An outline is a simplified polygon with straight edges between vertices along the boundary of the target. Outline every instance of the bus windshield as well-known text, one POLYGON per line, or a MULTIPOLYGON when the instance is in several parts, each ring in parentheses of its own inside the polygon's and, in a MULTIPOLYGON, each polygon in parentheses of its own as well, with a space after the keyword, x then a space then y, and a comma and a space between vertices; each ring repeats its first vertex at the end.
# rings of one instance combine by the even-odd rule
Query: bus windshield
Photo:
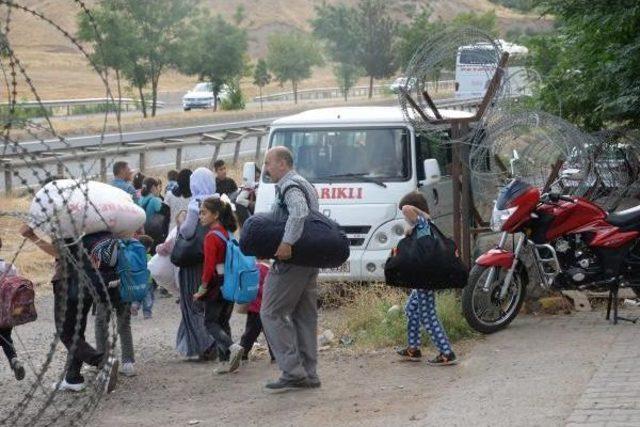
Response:
POLYGON ((271 147, 284 146, 293 151, 295 170, 312 183, 372 181, 374 179, 378 182, 395 182, 408 180, 411 174, 410 161, 410 134, 407 128, 335 129, 326 129, 288 129, 276 130, 272 136, 271 147))
POLYGON ((463 65, 496 65, 498 61, 495 50, 491 49, 483 48, 477 47, 479 48, 461 48, 459 52, 458 64, 463 65))

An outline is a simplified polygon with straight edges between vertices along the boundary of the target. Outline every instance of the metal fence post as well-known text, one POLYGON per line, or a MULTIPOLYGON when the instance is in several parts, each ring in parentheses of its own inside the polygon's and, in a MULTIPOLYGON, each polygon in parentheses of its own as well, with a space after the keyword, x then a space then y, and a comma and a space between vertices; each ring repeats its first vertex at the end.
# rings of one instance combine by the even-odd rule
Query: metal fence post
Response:
POLYGON ((240 153, 241 144, 243 140, 244 139, 239 139, 236 143, 235 147, 233 163, 234 166, 237 165, 239 159, 240 153))
POLYGON ((146 153, 145 151, 141 151, 139 154, 139 171, 144 173, 144 172, 146 168, 146 153))
POLYGON ((260 158, 261 153, 262 135, 258 136, 257 137, 256 146, 255 159, 256 163, 258 163, 260 158))
POLYGON ((182 168, 182 148, 180 147, 179 146, 176 150, 176 169, 179 170, 182 168))
POLYGON ((102 182, 107 182, 107 165, 106 158, 102 157, 100 159, 100 178, 102 182))
POLYGON ((11 162, 6 162, 4 166, 5 188, 5 195, 7 196, 11 196, 13 192, 12 177, 13 179, 13 166, 11 162))
POLYGON ((213 152, 212 158, 210 164, 210 169, 212 169, 214 168, 214 164, 218 157, 220 151, 220 147, 222 143, 221 141, 215 143, 214 154, 213 152))

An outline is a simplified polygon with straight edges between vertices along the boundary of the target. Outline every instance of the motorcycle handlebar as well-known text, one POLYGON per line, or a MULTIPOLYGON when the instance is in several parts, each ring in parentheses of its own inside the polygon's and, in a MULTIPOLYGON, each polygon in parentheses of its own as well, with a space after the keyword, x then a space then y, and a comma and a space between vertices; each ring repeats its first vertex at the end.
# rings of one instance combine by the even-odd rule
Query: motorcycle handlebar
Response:
POLYGON ((542 196, 541 199, 544 202, 549 201, 553 202, 557 202, 561 200, 564 201, 571 202, 575 202, 575 201, 572 197, 556 193, 547 193, 542 196))

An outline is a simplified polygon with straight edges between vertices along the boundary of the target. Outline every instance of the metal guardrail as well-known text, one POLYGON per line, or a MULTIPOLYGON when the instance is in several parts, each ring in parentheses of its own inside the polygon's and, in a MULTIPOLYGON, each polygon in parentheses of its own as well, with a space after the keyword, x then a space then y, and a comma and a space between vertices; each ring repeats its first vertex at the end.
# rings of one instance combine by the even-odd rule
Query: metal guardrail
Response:
MULTIPOLYGON (((298 96, 298 100, 322 99, 343 98, 342 90, 338 87, 324 87, 326 88, 303 89, 297 91, 298 96)), ((260 96, 252 98, 255 102, 264 101, 288 101, 294 99, 294 92, 281 92, 278 93, 260 96)), ((452 80, 447 80, 436 83, 432 82, 427 82, 427 90, 433 93, 440 91, 445 91, 452 92, 456 83, 452 80)), ((350 89, 348 95, 350 97, 359 97, 368 96, 369 86, 356 86, 350 89)), ((372 95, 388 94, 393 92, 390 87, 390 83, 374 85, 372 95)))
MULTIPOLYGON (((268 132, 270 123, 277 117, 272 117, 238 124, 201 126, 155 131, 150 131, 151 135, 133 131, 133 138, 123 134, 120 138, 98 144, 76 147, 64 146, 59 149, 48 151, 32 151, 20 157, 16 154, 0 158, 0 164, 4 168, 5 194, 10 195, 13 191, 13 177, 17 175, 17 170, 35 165, 41 166, 57 164, 57 175, 64 175, 65 162, 84 161, 98 158, 100 162, 99 180, 107 181, 107 158, 137 153, 139 157, 139 170, 144 172, 146 168, 146 156, 148 152, 176 149, 175 164, 176 169, 182 169, 183 148, 206 145, 213 147, 210 165, 212 166, 219 156, 222 144, 234 144, 233 165, 239 161, 242 141, 246 138, 257 137, 255 160, 259 160, 262 150, 262 139, 268 132), (30 156, 31 160, 23 159, 30 156), (136 137, 136 133, 143 136, 136 137)), ((480 102, 480 98, 472 99, 441 99, 436 104, 442 108, 464 110, 475 109, 480 102)))
MULTIPOLYGON (((71 115, 73 107, 83 106, 116 105, 120 104, 123 111, 129 111, 131 107, 136 110, 140 103, 138 99, 128 98, 113 99, 104 97, 106 98, 65 99, 59 100, 25 101, 16 102, 16 108, 29 109, 36 109, 41 108, 50 109, 54 111, 66 111, 66 115, 71 115)), ((157 108, 164 108, 165 102, 157 101, 157 108)), ((11 105, 4 102, 1 106, 7 108, 11 105)))

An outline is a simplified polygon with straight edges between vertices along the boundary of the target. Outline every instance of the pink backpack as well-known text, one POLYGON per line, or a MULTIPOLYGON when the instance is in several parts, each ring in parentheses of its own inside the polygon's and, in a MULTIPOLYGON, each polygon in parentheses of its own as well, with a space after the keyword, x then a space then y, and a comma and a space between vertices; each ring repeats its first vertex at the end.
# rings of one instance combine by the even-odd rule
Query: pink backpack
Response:
POLYGON ((0 328, 10 328, 37 320, 37 315, 34 302, 35 297, 34 286, 32 282, 25 278, 17 276, 13 276, 0 279, 0 328))

